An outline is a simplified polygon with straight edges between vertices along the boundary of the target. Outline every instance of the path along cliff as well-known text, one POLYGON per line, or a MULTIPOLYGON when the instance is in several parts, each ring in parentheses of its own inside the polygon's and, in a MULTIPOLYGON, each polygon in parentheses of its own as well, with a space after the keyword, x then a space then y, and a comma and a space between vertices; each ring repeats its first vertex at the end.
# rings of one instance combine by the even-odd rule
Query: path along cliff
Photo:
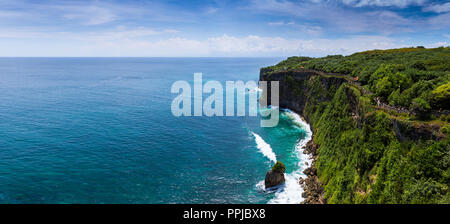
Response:
MULTIPOLYGON (((269 68, 262 68, 260 75, 260 81, 279 81, 279 107, 290 109, 303 116, 311 126, 314 133, 313 138, 305 150, 313 159, 311 166, 303 172, 309 177, 298 181, 306 188, 303 195, 306 199, 303 203, 410 203, 423 195, 416 196, 421 190, 433 188, 437 193, 432 196, 437 200, 448 200, 448 186, 445 182, 447 177, 443 174, 438 175, 427 171, 427 163, 422 167, 413 163, 421 157, 429 159, 430 155, 422 155, 423 149, 440 152, 430 156, 440 157, 449 152, 449 143, 442 125, 427 122, 405 119, 403 117, 414 116, 414 112, 400 108, 396 108, 382 103, 352 77, 340 74, 330 73, 307 69, 298 69, 279 71, 274 71, 269 68), (418 175, 414 174, 412 170, 422 173, 418 175)), ((271 95, 271 89, 269 84, 267 97, 271 95)), ((270 104, 270 97, 267 98, 268 104, 270 104)))

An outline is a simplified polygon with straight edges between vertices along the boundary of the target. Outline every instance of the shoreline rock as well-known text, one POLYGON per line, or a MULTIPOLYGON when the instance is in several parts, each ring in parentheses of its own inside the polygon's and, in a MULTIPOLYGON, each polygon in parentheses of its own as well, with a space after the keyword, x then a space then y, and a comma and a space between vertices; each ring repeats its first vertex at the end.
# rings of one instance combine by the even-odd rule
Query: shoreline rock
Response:
POLYGON ((324 190, 318 178, 317 174, 317 170, 315 166, 318 157, 317 150, 318 146, 313 141, 314 137, 312 136, 311 140, 307 143, 305 149, 303 153, 308 154, 312 157, 312 161, 311 166, 305 169, 303 173, 307 175, 306 179, 300 177, 299 184, 303 187, 304 191, 301 196, 306 199, 300 204, 324 204, 327 202, 323 198, 324 194, 324 190))
POLYGON ((265 180, 265 187, 266 189, 275 187, 280 186, 285 183, 285 180, 284 173, 286 169, 284 164, 280 162, 277 162, 272 168, 271 170, 266 173, 265 180))

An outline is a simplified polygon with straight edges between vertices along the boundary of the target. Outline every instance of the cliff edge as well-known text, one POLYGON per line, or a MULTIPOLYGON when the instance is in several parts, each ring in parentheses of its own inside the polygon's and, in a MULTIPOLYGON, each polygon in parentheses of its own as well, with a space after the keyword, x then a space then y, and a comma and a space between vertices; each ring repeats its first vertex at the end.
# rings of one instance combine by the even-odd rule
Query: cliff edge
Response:
MULTIPOLYGON (((261 69, 260 81, 280 81, 280 107, 290 109, 303 116, 310 125, 314 135, 305 152, 313 156, 313 164, 304 172, 309 178, 298 180, 305 190, 305 203, 450 203, 449 189, 450 177, 449 165, 450 161, 450 145, 447 136, 448 122, 423 121, 411 118, 412 115, 398 113, 393 109, 380 108, 376 101, 376 96, 360 85, 357 78, 335 73, 327 73, 311 69, 295 68, 276 70, 269 67, 261 69)), ((269 85, 268 92, 270 97, 271 90, 269 85)))

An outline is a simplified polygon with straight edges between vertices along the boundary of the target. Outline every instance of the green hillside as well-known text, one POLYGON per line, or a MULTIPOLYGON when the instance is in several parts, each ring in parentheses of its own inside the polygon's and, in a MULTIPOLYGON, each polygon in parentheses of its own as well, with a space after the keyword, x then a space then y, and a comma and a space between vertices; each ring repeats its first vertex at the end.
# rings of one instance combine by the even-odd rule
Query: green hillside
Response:
POLYGON ((287 70, 304 68, 318 70, 326 72, 345 74, 350 76, 357 77, 359 82, 383 100, 393 106, 403 107, 415 110, 425 115, 431 110, 450 109, 450 105, 449 101, 450 97, 450 48, 446 47, 427 49, 420 47, 415 48, 408 48, 385 50, 375 50, 362 52, 347 56, 335 55, 320 58, 298 57, 291 57, 284 61, 270 68, 276 71, 287 69, 287 70))
POLYGON ((366 51, 347 56, 329 56, 321 58, 291 57, 277 65, 261 69, 263 80, 280 80, 280 96, 290 96, 288 100, 282 98, 282 102, 304 102, 300 112, 310 123, 314 133, 314 141, 317 146, 318 155, 315 165, 318 178, 324 190, 323 197, 327 203, 450 203, 450 166, 449 116, 446 110, 450 109, 450 48, 426 49, 420 47, 399 49, 366 51), (319 71, 306 78, 301 78, 307 69, 319 71), (337 82, 343 78, 347 82, 337 82))

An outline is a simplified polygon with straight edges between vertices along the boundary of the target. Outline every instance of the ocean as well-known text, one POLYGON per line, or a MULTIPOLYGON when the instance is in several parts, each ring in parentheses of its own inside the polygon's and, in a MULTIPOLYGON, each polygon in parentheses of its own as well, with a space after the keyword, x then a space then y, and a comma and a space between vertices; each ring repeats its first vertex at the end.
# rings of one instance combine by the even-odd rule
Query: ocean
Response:
POLYGON ((194 72, 202 72, 204 80, 217 80, 225 85, 225 81, 258 81, 260 67, 276 64, 282 58, 0 58, 0 203, 262 203, 300 203, 302 190, 298 182, 308 157, 301 153, 302 147, 311 136, 309 126, 295 113, 285 109, 280 115, 279 125, 271 128, 260 127, 260 117, 245 116, 219 117, 175 117, 171 112, 171 102, 178 95, 171 93, 171 85, 178 80, 192 81, 194 72), (265 192, 263 183, 266 173, 274 163, 274 158, 286 164, 286 187, 275 192, 265 192))

